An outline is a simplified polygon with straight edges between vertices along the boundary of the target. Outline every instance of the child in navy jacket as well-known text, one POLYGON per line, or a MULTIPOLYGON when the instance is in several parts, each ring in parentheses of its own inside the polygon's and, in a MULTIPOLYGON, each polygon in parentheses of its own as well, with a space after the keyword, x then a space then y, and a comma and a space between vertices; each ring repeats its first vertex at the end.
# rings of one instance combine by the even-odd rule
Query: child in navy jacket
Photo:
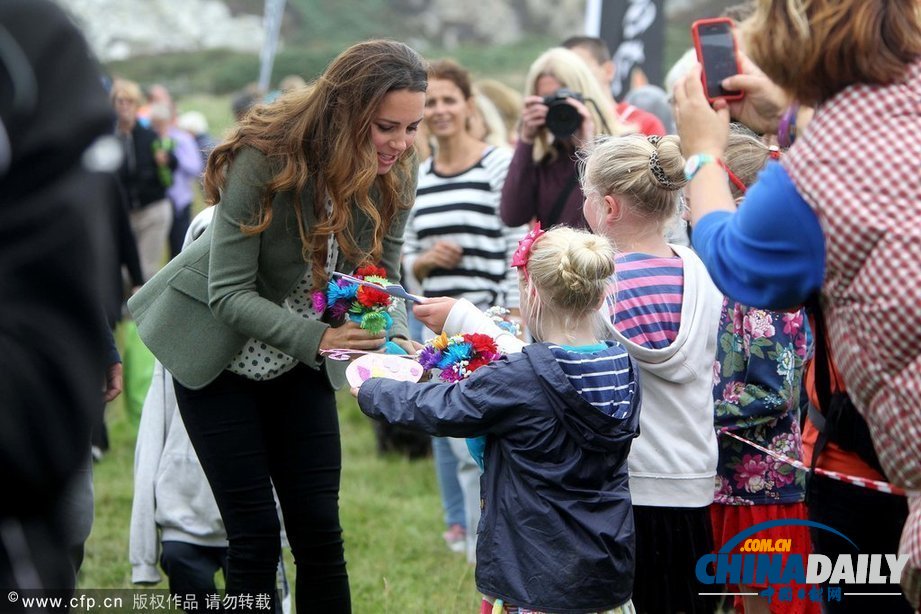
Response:
POLYGON ((620 343, 603 341, 599 312, 608 279, 614 271, 614 248, 605 238, 568 228, 556 228, 544 234, 538 227, 524 239, 512 263, 518 267, 522 316, 539 342, 477 370, 466 380, 452 384, 438 383, 417 384, 372 378, 353 391, 366 415, 440 436, 467 437, 486 435, 485 471, 481 479, 482 515, 478 529, 476 583, 485 598, 483 608, 548 612, 633 612, 631 598, 634 563, 634 531, 626 461, 632 439, 638 435, 640 396, 636 368, 620 343))

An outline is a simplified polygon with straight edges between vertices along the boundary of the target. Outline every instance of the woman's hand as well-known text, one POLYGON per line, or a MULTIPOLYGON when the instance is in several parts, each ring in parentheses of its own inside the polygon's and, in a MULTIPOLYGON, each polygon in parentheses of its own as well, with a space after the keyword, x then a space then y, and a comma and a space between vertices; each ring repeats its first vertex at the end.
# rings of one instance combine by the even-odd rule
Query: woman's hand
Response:
POLYGON ((321 338, 319 349, 323 350, 336 349, 346 349, 368 351, 380 350, 386 340, 383 332, 373 333, 362 328, 356 323, 349 320, 341 326, 327 329, 321 338))
POLYGON ((431 298, 427 298, 425 302, 413 306, 413 315, 428 328, 437 334, 441 333, 448 316, 453 306, 457 303, 457 299, 446 297, 435 297, 431 298))
POLYGON ((790 98, 780 87, 775 84, 744 54, 740 54, 741 73, 725 79, 721 85, 727 90, 742 90, 745 94, 742 100, 728 102, 729 110, 732 117, 760 134, 776 134, 781 116, 791 102, 790 98))
POLYGON ((456 268, 460 263, 463 256, 463 251, 462 247, 453 241, 443 240, 437 240, 431 248, 417 257, 413 265, 413 273, 417 280, 424 280, 434 269, 443 269, 450 270, 456 268))
POLYGON ((524 104, 521 116, 519 135, 521 141, 527 144, 533 144, 538 132, 545 127, 546 121, 546 116, 549 108, 544 103, 542 97, 533 95, 524 97, 524 104))
POLYGON ((123 366, 121 362, 117 362, 108 366, 106 370, 106 380, 103 387, 104 401, 107 403, 113 400, 119 396, 123 390, 123 366))
POLYGON ((159 149, 155 151, 154 150, 153 154, 156 165, 162 167, 167 167, 169 164, 169 152, 163 149, 159 149))
POLYGON ((681 142, 681 149, 685 157, 705 153, 722 159, 728 141, 729 125, 729 111, 725 100, 719 99, 711 106, 705 95, 701 77, 701 68, 698 64, 682 79, 677 82, 674 89, 675 115, 681 142))
POLYGON ((353 397, 357 398, 359 393, 359 387, 352 387, 351 386, 350 391, 353 397))

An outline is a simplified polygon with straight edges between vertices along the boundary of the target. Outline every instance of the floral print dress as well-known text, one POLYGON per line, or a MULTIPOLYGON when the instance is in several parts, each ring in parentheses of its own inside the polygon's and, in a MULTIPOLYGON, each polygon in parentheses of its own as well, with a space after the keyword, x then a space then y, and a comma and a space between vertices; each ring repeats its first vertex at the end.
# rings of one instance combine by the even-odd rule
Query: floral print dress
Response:
MULTIPOLYGON (((750 308, 726 298, 720 322, 714 378, 715 424, 718 431, 729 430, 744 438, 792 459, 802 460, 802 444, 799 424, 803 365, 808 350, 807 323, 804 311, 780 312, 750 308)), ((727 505, 794 504, 804 499, 805 475, 792 466, 724 434, 719 437, 719 459, 717 469, 715 503, 727 505)))

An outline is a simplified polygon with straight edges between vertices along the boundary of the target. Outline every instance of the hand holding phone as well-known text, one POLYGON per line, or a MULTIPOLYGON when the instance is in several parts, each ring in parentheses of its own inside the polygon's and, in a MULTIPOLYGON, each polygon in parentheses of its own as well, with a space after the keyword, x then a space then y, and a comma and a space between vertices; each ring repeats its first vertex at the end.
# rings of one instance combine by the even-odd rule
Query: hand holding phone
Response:
POLYGON ((720 83, 726 78, 740 73, 741 69, 732 20, 727 18, 714 18, 695 21, 691 27, 697 58, 702 67, 702 79, 706 97, 711 103, 720 98, 729 101, 741 100, 744 96, 744 92, 725 90, 720 83))

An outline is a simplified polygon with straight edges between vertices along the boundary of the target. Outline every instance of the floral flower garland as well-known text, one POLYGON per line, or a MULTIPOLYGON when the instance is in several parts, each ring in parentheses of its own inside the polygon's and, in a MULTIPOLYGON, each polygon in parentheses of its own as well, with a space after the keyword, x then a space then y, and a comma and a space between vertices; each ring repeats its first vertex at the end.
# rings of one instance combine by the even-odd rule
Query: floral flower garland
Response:
POLYGON ((491 319, 499 328, 517 337, 521 335, 521 327, 519 322, 511 317, 511 313, 509 309, 496 305, 489 308, 485 311, 485 315, 491 319))
POLYGON ((494 339, 488 335, 478 334, 467 334, 448 336, 444 332, 430 341, 418 354, 417 359, 425 370, 436 369, 441 369, 440 379, 445 382, 456 382, 466 378, 477 369, 501 357, 500 353, 494 339))
MULTIPOLYGON (((392 302, 388 293, 339 278, 329 280, 326 291, 315 291, 312 296, 313 308, 319 313, 326 313, 332 321, 340 321, 347 317, 360 325, 361 328, 373 333, 379 333, 390 328, 393 322, 388 310, 392 302)), ((367 265, 357 269, 353 276, 363 280, 385 285, 390 283, 386 276, 386 269, 372 265, 367 265)))

